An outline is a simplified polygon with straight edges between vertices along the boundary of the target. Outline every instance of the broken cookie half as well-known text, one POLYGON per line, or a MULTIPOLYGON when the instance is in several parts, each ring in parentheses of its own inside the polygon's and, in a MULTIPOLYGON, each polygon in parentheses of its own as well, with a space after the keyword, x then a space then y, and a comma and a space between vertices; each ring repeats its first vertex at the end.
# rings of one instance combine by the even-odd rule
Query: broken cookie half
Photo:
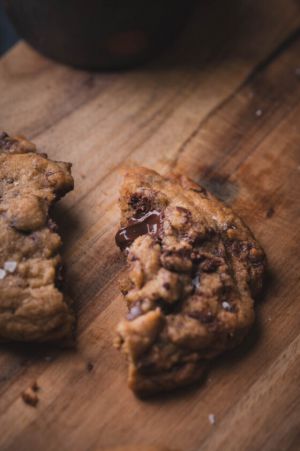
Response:
POLYGON ((129 266, 128 276, 122 284, 122 289, 128 308, 127 318, 119 323, 117 330, 117 346, 125 352, 129 361, 129 386, 136 392, 144 394, 171 389, 197 381, 201 376, 207 360, 240 343, 249 330, 254 320, 253 298, 261 290, 265 264, 265 254, 249 230, 236 215, 203 188, 182 176, 163 177, 153 171, 143 168, 134 168, 127 173, 120 193, 121 227, 116 236, 116 243, 126 253, 129 266))
POLYGON ((56 232, 56 226, 49 216, 49 209, 58 199, 73 188, 73 179, 70 172, 71 164, 62 162, 51 161, 45 154, 37 153, 35 145, 21 137, 12 138, 2 131, 0 135, 0 302, 0 341, 28 341, 39 342, 69 340, 72 336, 74 321, 73 313, 68 302, 60 290, 62 261, 59 252, 61 241, 60 237, 56 232))

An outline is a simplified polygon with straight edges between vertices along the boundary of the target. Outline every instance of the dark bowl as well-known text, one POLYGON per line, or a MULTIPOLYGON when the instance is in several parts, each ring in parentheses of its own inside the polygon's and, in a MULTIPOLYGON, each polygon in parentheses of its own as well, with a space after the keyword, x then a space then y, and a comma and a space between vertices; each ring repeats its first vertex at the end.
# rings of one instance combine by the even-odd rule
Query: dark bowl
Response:
POLYGON ((6 10, 18 33, 33 47, 45 55, 61 62, 82 68, 97 69, 101 68, 110 69, 128 67, 142 62, 150 58, 172 42, 184 24, 195 0, 46 0, 5 0, 6 10))

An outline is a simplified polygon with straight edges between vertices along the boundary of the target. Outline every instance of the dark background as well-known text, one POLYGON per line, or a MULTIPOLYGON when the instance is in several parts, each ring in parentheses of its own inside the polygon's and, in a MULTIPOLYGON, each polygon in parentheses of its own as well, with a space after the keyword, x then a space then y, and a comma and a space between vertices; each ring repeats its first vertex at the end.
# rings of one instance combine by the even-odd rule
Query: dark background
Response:
POLYGON ((10 23, 5 13, 3 5, 1 0, 0 1, 0 55, 2 55, 6 51, 19 39, 13 27, 10 23))

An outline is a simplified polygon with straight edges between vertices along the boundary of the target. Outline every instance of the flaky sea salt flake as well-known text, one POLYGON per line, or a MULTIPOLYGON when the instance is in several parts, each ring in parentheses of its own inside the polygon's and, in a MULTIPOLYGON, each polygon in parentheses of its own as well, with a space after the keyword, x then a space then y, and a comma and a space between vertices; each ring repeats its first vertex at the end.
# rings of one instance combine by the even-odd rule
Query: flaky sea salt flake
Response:
POLYGON ((4 264, 4 270, 8 272, 12 273, 16 270, 17 264, 17 262, 15 261, 6 261, 4 264))
POLYGON ((208 417, 208 419, 211 425, 214 425, 216 422, 216 418, 214 414, 209 414, 208 417))
POLYGON ((4 279, 6 275, 6 271, 4 269, 0 269, 0 280, 4 279))
POLYGON ((262 115, 262 110, 261 109, 257 109, 255 113, 257 117, 263 116, 262 115))
POLYGON ((231 306, 228 302, 224 301, 223 300, 222 305, 223 309, 227 311, 230 311, 231 310, 231 306))

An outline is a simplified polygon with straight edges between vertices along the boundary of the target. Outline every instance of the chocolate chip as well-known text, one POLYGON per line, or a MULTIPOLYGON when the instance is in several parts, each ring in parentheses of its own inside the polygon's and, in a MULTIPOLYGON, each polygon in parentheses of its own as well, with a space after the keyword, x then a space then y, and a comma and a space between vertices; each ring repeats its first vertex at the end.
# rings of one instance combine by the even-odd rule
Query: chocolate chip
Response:
POLYGON ((164 299, 158 299, 156 302, 156 304, 162 311, 165 315, 169 315, 175 312, 178 308, 178 304, 177 302, 171 303, 166 302, 164 299))

